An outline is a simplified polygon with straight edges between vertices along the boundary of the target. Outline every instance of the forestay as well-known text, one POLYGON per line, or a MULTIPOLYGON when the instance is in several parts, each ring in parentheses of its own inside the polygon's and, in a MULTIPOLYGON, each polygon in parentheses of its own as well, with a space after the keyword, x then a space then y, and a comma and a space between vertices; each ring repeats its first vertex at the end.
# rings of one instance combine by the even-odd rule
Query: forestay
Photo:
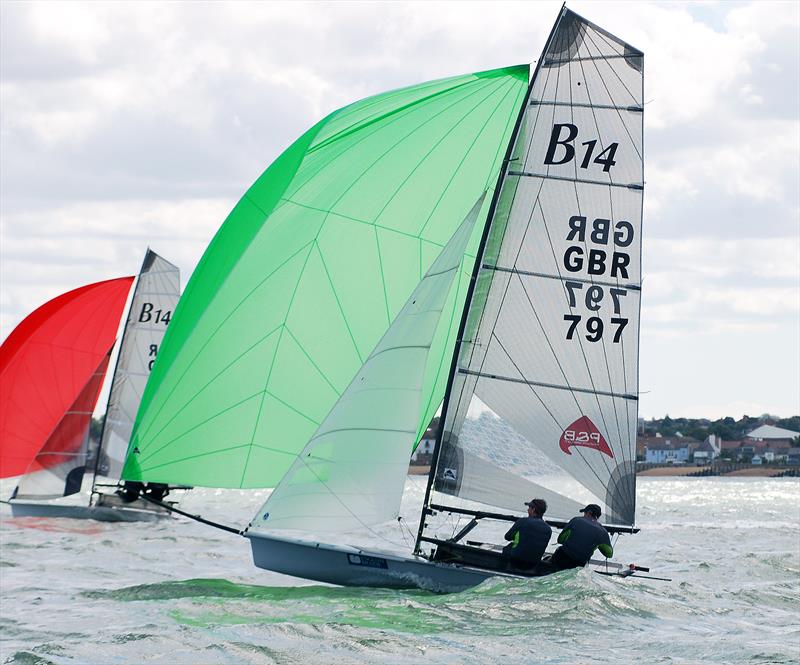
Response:
MULTIPOLYGON (((642 53, 565 8, 538 70, 491 224, 445 410, 446 414, 434 487, 441 492, 518 512, 523 501, 543 492, 539 459, 579 484, 589 497, 604 505, 604 522, 632 525, 635 512, 635 440, 637 413, 642 198, 643 194, 642 53), (469 434, 483 415, 484 423, 499 419, 519 436, 490 439, 469 434)), ((574 514, 575 502, 556 498, 549 516, 567 518, 574 514)), ((573 498, 577 493, 552 482, 547 488, 573 498)))
POLYGON ((95 473, 115 480, 120 477, 138 408, 148 379, 156 359, 164 334, 171 319, 180 295, 180 273, 177 267, 148 248, 141 268, 128 312, 110 392, 101 438, 100 452, 96 459, 95 473))
MULTIPOLYGON (((291 145, 246 193, 218 232, 191 278, 170 325, 142 401, 123 475, 125 479, 219 487, 275 487, 321 424, 481 193, 492 188, 528 81, 527 65, 434 81, 371 97, 333 112, 291 145)), ((441 401, 469 275, 464 275, 452 289, 431 346, 423 384, 423 409, 416 425, 417 435, 424 429, 441 401)), ((474 257, 477 235, 467 245, 474 257)))
POLYGON ((409 454, 416 440, 417 424, 423 409, 423 382, 429 352, 446 302, 464 258, 464 252, 484 200, 482 195, 411 295, 393 322, 268 500, 254 521, 255 528, 287 528, 314 531, 342 531, 362 525, 377 524, 397 516, 407 473, 409 454))

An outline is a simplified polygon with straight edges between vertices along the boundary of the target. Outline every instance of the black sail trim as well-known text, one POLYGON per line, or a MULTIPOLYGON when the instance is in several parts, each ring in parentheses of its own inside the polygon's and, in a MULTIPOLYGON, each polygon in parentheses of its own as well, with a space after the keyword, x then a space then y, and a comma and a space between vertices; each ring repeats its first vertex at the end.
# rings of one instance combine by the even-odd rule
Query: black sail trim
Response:
POLYGON ((599 395, 638 401, 638 396, 630 394, 599 390, 591 388, 581 388, 570 385, 565 385, 555 384, 499 375, 471 370, 464 368, 458 368, 458 373, 468 375, 495 380, 517 383, 527 385, 556 389, 595 395, 599 395))
POLYGON ((559 180, 569 182, 575 182, 585 184, 616 187, 638 190, 643 190, 643 184, 637 183, 621 183, 605 182, 597 180, 574 178, 566 176, 561 176, 550 174, 544 174, 522 171, 515 171, 509 170, 507 175, 512 176, 538 178, 544 179, 559 180))
POLYGON ((518 275, 544 278, 562 281, 571 281, 589 284, 594 284, 636 291, 641 291, 641 286, 634 284, 628 284, 575 277, 568 275, 543 273, 518 269, 510 267, 492 265, 484 263, 482 269, 509 273, 518 275))
POLYGON ((605 104, 575 103, 545 100, 531 100, 530 106, 536 106, 540 105, 555 106, 575 108, 586 108, 612 110, 619 110, 633 112, 644 112, 644 107, 632 105, 611 105, 605 104))

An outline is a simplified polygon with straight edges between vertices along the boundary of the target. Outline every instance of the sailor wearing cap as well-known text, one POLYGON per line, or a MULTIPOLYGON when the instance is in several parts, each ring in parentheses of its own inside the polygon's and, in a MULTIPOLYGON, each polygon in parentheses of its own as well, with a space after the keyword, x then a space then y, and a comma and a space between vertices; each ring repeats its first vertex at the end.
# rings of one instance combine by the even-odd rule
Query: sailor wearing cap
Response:
POLYGON ((601 508, 596 504, 590 504, 580 511, 583 515, 572 519, 562 531, 558 538, 558 542, 561 546, 553 554, 550 563, 558 569, 564 569, 585 566, 597 548, 607 558, 613 557, 613 550, 608 532, 598 521, 601 514, 601 508))
POLYGON ((503 550, 501 558, 508 566, 523 570, 531 570, 539 563, 549 542, 552 532, 551 527, 543 520, 543 516, 547 509, 547 503, 541 499, 534 499, 524 504, 528 507, 528 517, 518 519, 505 535, 505 539, 511 541, 503 550))

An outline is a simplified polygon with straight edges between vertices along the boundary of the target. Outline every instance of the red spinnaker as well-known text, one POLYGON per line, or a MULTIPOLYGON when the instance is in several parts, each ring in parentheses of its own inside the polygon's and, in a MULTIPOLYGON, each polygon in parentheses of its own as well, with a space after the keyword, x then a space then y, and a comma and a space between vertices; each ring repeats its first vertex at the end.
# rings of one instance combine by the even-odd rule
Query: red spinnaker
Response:
POLYGON ((64 415, 75 402, 113 345, 133 278, 132 276, 90 284, 66 293, 44 304, 23 320, 12 332, 0 348, 0 478, 23 474, 64 415))

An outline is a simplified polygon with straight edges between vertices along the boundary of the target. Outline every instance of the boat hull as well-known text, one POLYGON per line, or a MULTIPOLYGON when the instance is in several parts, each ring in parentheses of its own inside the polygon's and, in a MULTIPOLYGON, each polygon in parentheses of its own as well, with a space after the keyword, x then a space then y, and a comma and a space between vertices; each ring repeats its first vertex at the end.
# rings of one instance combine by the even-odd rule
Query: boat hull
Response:
POLYGON ((52 517, 78 519, 89 519, 107 522, 151 522, 171 517, 170 513, 166 510, 137 501, 133 504, 111 503, 105 506, 103 501, 91 506, 86 505, 68 504, 45 501, 11 499, 9 503, 13 517, 52 517))
POLYGON ((353 547, 331 545, 271 536, 249 532, 244 535, 250 540, 254 563, 257 567, 288 575, 337 585, 404 589, 417 588, 438 592, 457 592, 473 587, 493 576, 514 577, 518 576, 455 565, 431 562, 419 557, 405 557, 353 547))

